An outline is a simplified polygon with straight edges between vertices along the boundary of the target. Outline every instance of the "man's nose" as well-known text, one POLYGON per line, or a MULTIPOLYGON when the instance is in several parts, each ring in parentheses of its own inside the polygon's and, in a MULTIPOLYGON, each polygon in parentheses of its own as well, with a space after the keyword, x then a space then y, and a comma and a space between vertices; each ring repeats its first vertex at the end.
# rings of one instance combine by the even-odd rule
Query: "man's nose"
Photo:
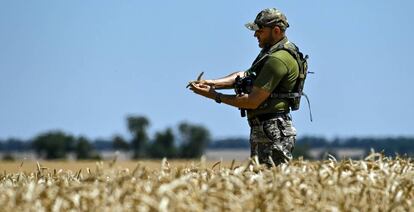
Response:
POLYGON ((254 36, 254 37, 258 37, 258 31, 255 31, 254 36))

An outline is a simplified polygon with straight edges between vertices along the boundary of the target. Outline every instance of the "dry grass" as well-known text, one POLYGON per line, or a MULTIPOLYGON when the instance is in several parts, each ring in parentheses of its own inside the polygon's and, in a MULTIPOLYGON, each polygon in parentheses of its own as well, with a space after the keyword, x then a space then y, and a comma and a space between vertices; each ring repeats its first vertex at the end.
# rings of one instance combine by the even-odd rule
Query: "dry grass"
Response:
POLYGON ((346 160, 337 162, 333 159, 325 161, 312 162, 300 160, 293 161, 288 165, 283 165, 269 170, 257 165, 253 161, 239 165, 233 163, 225 164, 219 163, 213 164, 201 160, 194 163, 186 162, 174 165, 164 161, 155 168, 149 168, 143 163, 135 164, 133 168, 122 168, 110 161, 106 167, 101 163, 96 163, 93 169, 84 168, 73 171, 52 168, 46 169, 44 164, 36 164, 36 170, 31 172, 23 171, 4 172, 0 174, 0 204, 3 211, 60 211, 64 210, 85 211, 220 211, 414 211, 414 164, 410 159, 396 158, 386 158, 375 152, 364 160, 358 161, 346 160))
MULTIPOLYGON (((56 161, 53 160, 49 161, 38 161, 43 167, 47 168, 48 171, 53 171, 53 169, 65 171, 69 170, 76 171, 80 169, 84 171, 88 168, 95 169, 97 161, 88 160, 84 161, 70 161, 58 160, 56 161)), ((0 173, 5 171, 9 173, 12 172, 31 172, 36 171, 37 167, 37 161, 30 161, 25 160, 22 165, 22 161, 0 161, 0 173)), ((161 166, 161 160, 142 160, 138 161, 130 160, 125 161, 116 161, 112 168, 126 169, 133 170, 139 162, 143 166, 152 171, 159 170, 161 166)), ((168 160, 169 164, 173 167, 178 167, 176 168, 185 167, 189 167, 194 166, 200 163, 200 161, 188 160, 168 160)), ((104 168, 109 168, 112 161, 103 161, 104 168)), ((218 161, 206 161, 206 166, 211 166, 218 161)), ((225 166, 229 166, 232 161, 224 161, 223 164, 225 166)))

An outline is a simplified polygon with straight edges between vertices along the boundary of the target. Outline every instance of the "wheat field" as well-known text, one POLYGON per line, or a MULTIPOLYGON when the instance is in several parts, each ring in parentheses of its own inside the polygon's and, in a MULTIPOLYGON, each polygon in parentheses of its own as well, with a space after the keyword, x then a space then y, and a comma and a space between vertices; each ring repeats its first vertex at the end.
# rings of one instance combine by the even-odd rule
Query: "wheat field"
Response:
POLYGON ((41 162, 32 164, 32 170, 28 170, 25 164, 14 163, 14 169, 2 165, 0 177, 0 203, 2 211, 414 211, 414 162, 408 158, 387 158, 378 153, 373 153, 363 160, 346 160, 336 161, 334 157, 324 161, 293 160, 289 164, 269 169, 259 165, 253 160, 241 162, 213 162, 202 159, 197 161, 168 162, 167 160, 157 161, 140 161, 127 164, 115 161, 88 163, 78 167, 73 163, 70 169, 62 168, 62 164, 53 167, 53 162, 41 162))

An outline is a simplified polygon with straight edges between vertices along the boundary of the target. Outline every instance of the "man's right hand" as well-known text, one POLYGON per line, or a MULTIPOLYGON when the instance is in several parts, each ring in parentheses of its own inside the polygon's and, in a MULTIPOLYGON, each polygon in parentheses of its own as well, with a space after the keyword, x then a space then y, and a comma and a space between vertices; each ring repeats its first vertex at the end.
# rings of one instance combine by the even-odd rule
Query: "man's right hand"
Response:
POLYGON ((196 80, 190 81, 186 87, 187 88, 188 88, 192 85, 190 84, 206 84, 201 81, 207 81, 205 80, 201 80, 202 77, 204 73, 205 72, 201 72, 198 76, 196 80))
POLYGON ((214 87, 215 85, 213 80, 193 80, 195 81, 190 81, 188 85, 187 84, 187 88, 191 86, 189 85, 193 84, 191 83, 198 84, 213 86, 214 87))
POLYGON ((214 86, 214 84, 213 80, 200 80, 194 83, 208 85, 210 86, 214 86))

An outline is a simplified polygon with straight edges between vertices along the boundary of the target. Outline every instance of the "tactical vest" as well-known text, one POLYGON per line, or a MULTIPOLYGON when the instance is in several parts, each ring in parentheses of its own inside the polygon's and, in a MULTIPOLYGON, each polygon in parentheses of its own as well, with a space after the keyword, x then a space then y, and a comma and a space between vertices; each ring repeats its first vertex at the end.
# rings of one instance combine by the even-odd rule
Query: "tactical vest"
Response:
POLYGON ((305 81, 308 71, 308 65, 307 63, 308 55, 304 56, 302 52, 300 52, 298 47, 294 43, 290 42, 286 38, 280 42, 277 46, 273 46, 270 50, 263 54, 258 56, 252 65, 248 72, 248 75, 254 78, 259 74, 251 71, 256 70, 259 66, 264 64, 269 55, 270 55, 277 51, 284 50, 291 54, 297 62, 299 69, 299 74, 294 87, 291 92, 287 93, 280 93, 274 90, 269 97, 262 105, 266 105, 266 102, 271 98, 288 99, 290 110, 294 111, 299 109, 300 105, 301 96, 305 96, 309 107, 311 121, 312 121, 312 117, 309 100, 307 96, 303 91, 305 81))

